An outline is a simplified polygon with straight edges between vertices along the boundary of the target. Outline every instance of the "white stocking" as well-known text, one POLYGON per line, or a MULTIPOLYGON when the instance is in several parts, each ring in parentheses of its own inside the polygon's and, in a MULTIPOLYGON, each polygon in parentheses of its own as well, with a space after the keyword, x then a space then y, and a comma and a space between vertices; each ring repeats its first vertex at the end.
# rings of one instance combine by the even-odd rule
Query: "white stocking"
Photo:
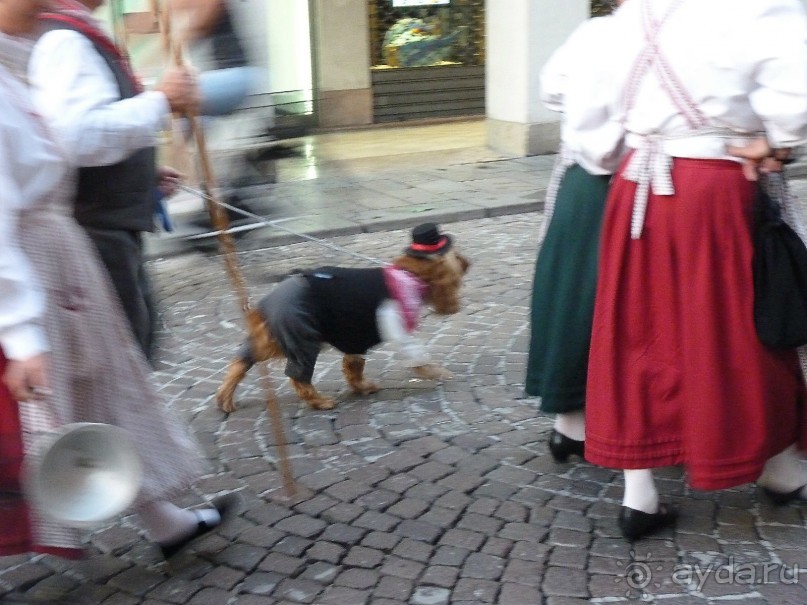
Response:
POLYGON ((658 512, 659 504, 659 497, 651 469, 640 469, 638 470, 624 470, 624 477, 625 489, 623 499, 623 505, 632 509, 652 514, 658 512))
POLYGON ((220 521, 220 515, 215 508, 202 509, 193 511, 180 508, 168 501, 156 501, 148 503, 138 510, 142 526, 150 540, 163 544, 182 539, 194 533, 201 519, 213 525, 220 521))
POLYGON ((585 441, 585 412, 582 410, 567 413, 557 414, 555 418, 554 429, 559 433, 569 438, 579 441, 585 441))
POLYGON ((789 447, 779 454, 771 458, 767 461, 757 482, 761 486, 776 492, 789 493, 801 488, 800 497, 807 500, 807 490, 803 488, 807 485, 807 468, 794 443, 789 447))

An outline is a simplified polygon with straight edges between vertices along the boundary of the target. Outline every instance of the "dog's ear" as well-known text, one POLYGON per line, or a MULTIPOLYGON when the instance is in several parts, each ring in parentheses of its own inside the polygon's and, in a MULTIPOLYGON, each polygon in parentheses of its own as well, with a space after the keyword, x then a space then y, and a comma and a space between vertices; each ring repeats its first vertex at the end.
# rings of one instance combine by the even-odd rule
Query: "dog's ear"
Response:
POLYGON ((429 288, 427 299, 430 305, 437 314, 447 315, 457 313, 460 308, 460 300, 459 296, 463 276, 470 265, 469 260, 453 251, 449 251, 446 255, 442 256, 435 255, 427 258, 417 258, 409 256, 396 257, 393 261, 393 265, 410 272, 428 284, 429 288))

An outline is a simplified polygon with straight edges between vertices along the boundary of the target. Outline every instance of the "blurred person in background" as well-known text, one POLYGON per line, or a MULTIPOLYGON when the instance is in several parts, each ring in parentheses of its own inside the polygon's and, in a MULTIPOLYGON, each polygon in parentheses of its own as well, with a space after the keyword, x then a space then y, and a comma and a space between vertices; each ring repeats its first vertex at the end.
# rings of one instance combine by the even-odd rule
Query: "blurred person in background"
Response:
MULTIPOLYGON (((219 117, 230 116, 243 105, 247 97, 255 88, 262 70, 250 65, 247 50, 239 33, 231 0, 170 0, 172 15, 176 19, 178 36, 177 43, 188 49, 196 67, 201 69, 199 76, 201 98, 199 114, 206 117, 219 117)), ((221 175, 221 184, 226 192, 223 201, 247 212, 252 212, 238 193, 240 176, 244 172, 249 172, 246 158, 241 154, 227 165, 226 174, 221 175)), ((232 221, 244 219, 246 215, 226 207, 227 217, 232 221)), ((207 216, 198 223, 209 227, 209 221, 207 216)))

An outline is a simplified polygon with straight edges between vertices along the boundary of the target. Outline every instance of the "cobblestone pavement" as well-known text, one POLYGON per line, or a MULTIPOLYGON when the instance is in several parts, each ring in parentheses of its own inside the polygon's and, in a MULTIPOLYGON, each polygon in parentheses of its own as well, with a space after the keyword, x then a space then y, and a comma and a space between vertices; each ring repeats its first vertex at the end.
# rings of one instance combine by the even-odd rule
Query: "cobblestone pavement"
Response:
MULTIPOLYGON (((366 373, 381 382, 381 392, 364 398, 347 394, 340 375, 340 359, 332 350, 323 352, 314 379, 321 391, 338 394, 338 408, 323 412, 304 408, 284 382, 280 366, 272 366, 298 489, 294 499, 284 497, 273 436, 257 371, 250 375, 238 392, 239 409, 227 417, 217 410, 212 399, 227 360, 243 337, 239 312, 219 257, 197 252, 152 262, 163 317, 160 366, 156 378, 171 405, 185 418, 210 459, 211 471, 182 504, 193 505, 234 489, 244 494, 246 509, 229 529, 201 540, 168 567, 128 518, 88 535, 89 559, 76 564, 44 556, 5 559, 0 574, 0 601, 122 605, 212 604, 455 605, 565 605, 644 602, 666 605, 804 605, 807 593, 799 568, 807 565, 805 511, 798 507, 772 508, 751 485, 720 492, 690 492, 677 469, 658 473, 661 494, 683 511, 677 528, 630 545, 620 539, 615 520, 621 497, 621 474, 586 464, 555 464, 544 447, 551 423, 522 392, 528 333, 527 311, 540 213, 526 213, 444 224, 474 263, 468 277, 464 309, 451 319, 427 315, 420 330, 435 357, 455 373, 455 380, 441 384, 412 380, 391 351, 382 347, 370 353, 366 373)), ((254 299, 289 269, 328 263, 363 265, 367 263, 305 242, 239 254, 254 299)), ((331 241, 351 251, 382 260, 396 254, 408 240, 408 229, 336 237, 331 241)))

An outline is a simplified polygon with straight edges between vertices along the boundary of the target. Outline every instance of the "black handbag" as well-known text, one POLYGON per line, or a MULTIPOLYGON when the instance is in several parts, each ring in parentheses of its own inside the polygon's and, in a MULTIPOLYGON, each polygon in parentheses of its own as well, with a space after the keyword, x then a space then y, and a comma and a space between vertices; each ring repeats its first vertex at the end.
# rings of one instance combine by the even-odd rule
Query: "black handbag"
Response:
POLYGON ((807 247, 782 217, 782 204, 788 195, 784 178, 780 173, 761 177, 755 204, 756 221, 754 237, 753 275, 754 295, 754 322, 759 339, 766 346, 779 349, 796 347, 807 344, 807 247))

